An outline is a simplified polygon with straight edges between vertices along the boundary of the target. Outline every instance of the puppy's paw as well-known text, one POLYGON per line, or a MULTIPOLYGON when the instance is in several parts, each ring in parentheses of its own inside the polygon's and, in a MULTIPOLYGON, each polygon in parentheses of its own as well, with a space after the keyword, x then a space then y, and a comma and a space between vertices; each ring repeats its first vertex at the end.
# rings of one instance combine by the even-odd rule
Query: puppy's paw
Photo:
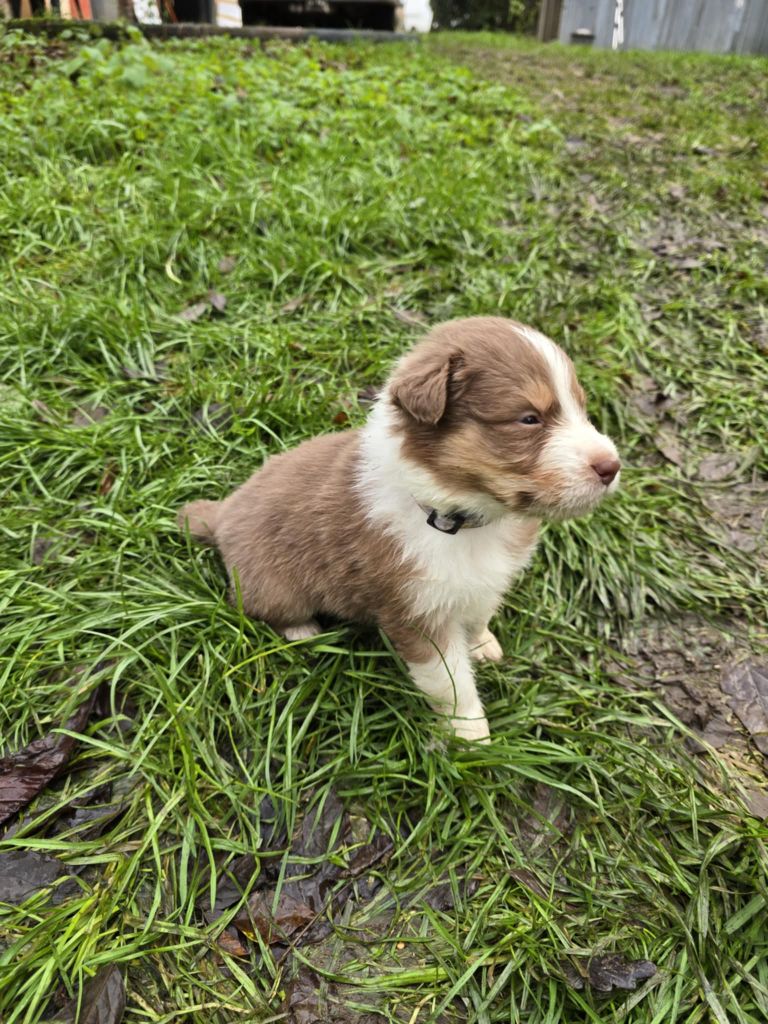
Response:
POLYGON ((503 659, 503 651, 498 641, 490 630, 487 627, 482 633, 471 642, 470 653, 471 657, 477 661, 485 661, 485 660, 497 662, 503 659))
POLYGON ((281 631, 284 637, 290 641, 295 641, 304 639, 308 639, 321 633, 322 630, 319 624, 313 619, 304 623, 286 627, 281 631))
POLYGON ((476 717, 455 718, 451 720, 451 725, 456 737, 470 742, 481 743, 486 743, 490 742, 490 733, 488 721, 484 715, 482 714, 476 717))

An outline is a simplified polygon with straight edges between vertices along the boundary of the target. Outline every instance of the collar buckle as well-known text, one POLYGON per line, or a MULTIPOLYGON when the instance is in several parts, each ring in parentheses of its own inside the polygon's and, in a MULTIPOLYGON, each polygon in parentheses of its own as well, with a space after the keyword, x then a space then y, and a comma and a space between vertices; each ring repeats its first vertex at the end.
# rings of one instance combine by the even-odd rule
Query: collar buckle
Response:
POLYGON ((459 532, 468 517, 458 512, 449 515, 441 515, 436 508, 432 508, 427 519, 427 524, 442 533, 453 535, 459 532))

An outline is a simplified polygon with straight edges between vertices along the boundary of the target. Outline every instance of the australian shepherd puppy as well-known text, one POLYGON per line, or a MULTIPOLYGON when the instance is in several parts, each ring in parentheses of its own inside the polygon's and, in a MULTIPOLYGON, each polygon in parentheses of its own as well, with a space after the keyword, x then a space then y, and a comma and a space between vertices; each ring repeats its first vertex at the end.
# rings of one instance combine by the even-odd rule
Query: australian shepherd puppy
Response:
POLYGON ((542 520, 567 518, 589 512, 618 487, 620 464, 615 445, 590 423, 571 359, 551 340, 530 328, 503 318, 477 317, 440 324, 396 364, 364 427, 314 438, 287 452, 273 456, 246 482, 223 501, 195 501, 183 508, 178 520, 195 538, 218 547, 229 574, 232 600, 237 593, 246 612, 293 640, 318 634, 317 614, 376 624, 385 631, 435 711, 449 719, 455 734, 468 740, 486 741, 490 731, 475 684, 472 660, 500 660, 503 651, 488 626, 510 583, 530 561, 542 520))

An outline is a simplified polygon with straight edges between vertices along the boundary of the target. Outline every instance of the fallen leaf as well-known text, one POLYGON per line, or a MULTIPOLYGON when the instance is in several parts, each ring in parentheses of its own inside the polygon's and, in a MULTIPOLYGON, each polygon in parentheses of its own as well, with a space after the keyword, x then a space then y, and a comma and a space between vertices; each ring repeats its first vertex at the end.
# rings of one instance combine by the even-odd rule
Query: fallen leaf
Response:
MULTIPOLYGON (((292 852, 299 857, 312 858, 323 856, 329 852, 329 844, 337 823, 344 813, 344 806, 335 791, 330 790, 324 799, 307 813, 302 820, 298 835, 294 837, 292 852)), ((339 840, 342 840, 342 829, 339 829, 339 840)), ((307 869, 301 868, 304 873, 307 869)))
POLYGON ((59 836, 65 833, 69 835, 74 833, 79 840, 91 839, 101 835, 107 826, 126 810, 128 803, 110 803, 91 806, 75 806, 67 813, 57 819, 54 834, 59 836))
POLYGON ((333 416, 332 421, 334 424, 341 425, 346 424, 349 420, 349 416, 345 411, 341 410, 333 416))
POLYGON ((570 959, 564 958, 560 961, 560 968, 566 981, 570 987, 576 990, 583 990, 584 986, 584 976, 581 975, 570 959))
POLYGON ((370 869, 375 864, 387 857, 392 852, 394 845, 392 840, 386 833, 379 831, 373 841, 355 850, 349 860, 346 871, 347 876, 355 877, 370 869))
POLYGON ((426 317, 420 313, 401 309, 397 309, 393 311, 395 319, 408 326, 420 328, 426 326, 428 322, 426 317))
POLYGON ((629 961, 621 954, 605 954, 593 958, 589 961, 587 978, 592 988, 601 992, 610 992, 615 988, 625 990, 634 990, 638 982, 646 980, 656 974, 657 968, 655 964, 647 960, 629 961))
POLYGON ((243 910, 232 922, 238 930, 252 938, 258 933, 269 944, 283 943, 296 932, 302 929, 314 920, 317 912, 285 891, 281 891, 276 908, 272 910, 275 897, 275 890, 254 893, 243 910))
POLYGON ((206 301, 199 301, 190 305, 184 309, 178 314, 179 318, 188 322, 194 322, 201 318, 209 309, 209 303, 206 301))
POLYGON ((225 929, 218 937, 216 941, 218 947, 230 955, 238 957, 246 957, 248 954, 248 949, 243 945, 234 929, 225 929))
POLYGON ((109 414, 109 410, 105 406, 84 404, 75 409, 72 418, 72 425, 76 427, 88 427, 102 420, 109 414))
POLYGON ((679 467, 684 467, 686 460, 686 454, 682 442, 676 435, 669 431, 663 430, 659 430, 655 436, 654 440, 657 448, 662 455, 670 462, 679 467))
POLYGON ((0 903, 18 905, 34 893, 51 885, 54 881, 67 872, 62 863, 56 859, 31 850, 12 849, 0 851, 0 903))
POLYGON ((720 682, 721 690, 730 697, 727 702, 749 732, 756 746, 763 754, 768 755, 768 663, 760 663, 754 660, 748 660, 724 669, 720 682))
POLYGON ((295 311, 304 304, 308 297, 305 295, 300 295, 288 301, 280 307, 280 311, 283 313, 291 313, 295 311))
POLYGON ((110 493, 115 483, 117 472, 117 467, 113 464, 109 464, 104 470, 97 489, 98 495, 105 496, 110 493))
POLYGON ((651 377, 641 377, 636 381, 630 396, 630 400, 635 408, 645 416, 660 420, 664 419, 668 414, 677 421, 680 417, 674 408, 679 404, 681 396, 671 396, 666 394, 651 377))
POLYGON ((56 422, 56 417, 48 405, 40 399, 33 399, 31 403, 34 410, 40 418, 46 422, 51 423, 56 422))
POLYGON ((716 715, 709 719, 700 735, 702 740, 715 749, 720 749, 726 745, 729 740, 733 738, 735 731, 722 716, 716 715))
MULTIPOLYGON (((211 889, 207 877, 201 887, 202 897, 197 904, 208 922, 213 922, 227 909, 241 900, 245 892, 249 890, 260 873, 260 867, 253 854, 246 854, 236 858, 217 876, 215 902, 211 906, 209 894, 211 889)), ((265 845, 262 850, 270 848, 265 845)))
POLYGON ((750 812, 753 816, 761 820, 768 819, 768 791, 757 787, 748 787, 745 791, 745 801, 750 812))
POLYGON ((225 295, 220 292, 213 290, 208 292, 207 298, 214 310, 220 313, 224 313, 227 303, 227 299, 225 295))
POLYGON ((144 367, 122 366, 121 369, 123 376, 130 380, 141 380, 156 381, 164 378, 166 372, 169 366, 169 360, 162 359, 157 361, 149 368, 144 367))
POLYGON ((55 548, 56 543, 54 539, 49 537, 38 536, 35 541, 32 550, 31 560, 33 565, 38 566, 43 564, 47 560, 49 555, 55 548))
POLYGON ((673 184, 669 186, 667 190, 669 197, 676 201, 681 201, 687 196, 687 191, 685 187, 679 184, 673 184))
POLYGON ((285 995, 282 1008, 287 1024, 314 1024, 327 1020, 326 1005, 327 1001, 321 997, 321 984, 319 976, 303 964, 297 975, 285 985, 285 995))
POLYGON ((709 489, 703 496, 704 503, 713 516, 715 522, 720 525, 726 541, 739 550, 751 553, 759 550, 768 556, 768 546, 765 541, 766 528, 768 527, 768 483, 743 483, 729 486, 726 490, 709 489))
POLYGON ((740 465, 739 457, 726 453, 714 453, 705 457, 699 464, 696 475, 699 479, 710 482, 720 482, 733 475, 740 465))
POLYGON ((193 413, 193 419, 202 426, 208 425, 213 431, 223 431, 230 425, 233 419, 233 411, 222 403, 212 402, 205 406, 200 408, 193 413))
POLYGON ((509 872, 510 876, 538 896, 546 898, 548 895, 538 878, 530 871, 526 869, 511 869, 509 872))
POLYGON ((562 960, 561 966, 567 982, 573 989, 581 990, 587 984, 597 992, 608 993, 615 989, 634 990, 638 983, 656 975, 657 969, 655 964, 647 960, 629 961, 621 954, 603 954, 590 959, 586 965, 580 964, 577 969, 571 960, 562 960))
POLYGON ((76 995, 52 1020, 69 1024, 119 1024, 124 1015, 126 998, 124 982, 119 968, 115 965, 110 965, 99 970, 93 978, 85 982, 81 1002, 76 995), (78 1002, 81 1010, 78 1015, 78 1002))
POLYGON ((220 259, 217 265, 217 270, 223 274, 228 274, 234 269, 238 262, 236 257, 229 255, 231 256, 225 256, 220 259))
MULTIPOLYGON (((0 825, 33 799, 45 786, 63 770, 77 742, 73 736, 51 733, 30 743, 25 747, 0 759, 0 825)), ((96 697, 97 689, 94 688, 72 717, 66 722, 64 728, 75 733, 82 732, 88 722, 96 697)), ((102 672, 108 663, 99 662, 94 667, 92 675, 102 672)))

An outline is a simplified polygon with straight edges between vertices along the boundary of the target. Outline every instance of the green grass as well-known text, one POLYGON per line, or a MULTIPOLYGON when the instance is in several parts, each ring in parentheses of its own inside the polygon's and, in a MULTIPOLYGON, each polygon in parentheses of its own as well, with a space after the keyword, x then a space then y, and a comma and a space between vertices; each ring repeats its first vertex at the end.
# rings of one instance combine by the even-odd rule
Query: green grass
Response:
POLYGON ((0 907, 0 1018, 6 1024, 35 1021, 106 963, 125 971, 128 1023, 277 1019, 290 978, 307 960, 341 997, 376 1006, 384 1019, 555 1022, 762 1021, 768 1012, 766 826, 745 814, 723 767, 685 754, 683 729, 651 695, 615 683, 615 648, 640 623, 694 614, 739 622, 757 646, 765 642, 765 555, 734 549, 705 506, 710 492, 764 482, 768 473, 765 337, 765 61, 694 56, 597 54, 466 35, 388 48, 267 45, 221 40, 180 45, 44 44, 0 34, 0 230, 1 516, 0 751, 8 752, 61 725, 96 682, 72 669, 111 658, 106 693, 66 774, 42 793, 0 845, 50 853, 78 874, 73 893, 0 907), (226 493, 271 453, 365 416, 357 398, 418 335, 394 311, 421 312, 429 323, 472 312, 514 315, 562 339, 576 361, 597 422, 615 436, 627 464, 622 495, 590 519, 548 529, 533 570, 514 590, 497 626, 508 660, 481 673, 494 742, 480 751, 447 742, 377 634, 347 625, 314 642, 290 645, 226 605, 219 562, 177 534, 173 516, 186 499, 226 493), (382 884, 370 900, 359 881, 333 937, 287 951, 253 940, 241 958, 216 944, 233 911, 209 924, 200 909, 227 865, 255 853, 249 888, 291 857, 264 836, 264 796, 290 834, 333 789, 355 816, 360 837, 382 830, 395 840, 392 858, 371 868, 382 884), (562 960, 607 952, 654 960, 660 972, 635 993, 607 998, 566 984, 562 960), (716 486, 696 477, 697 462, 713 450, 739 456, 732 479, 716 486), (227 295, 226 311, 187 321, 177 315, 213 288, 227 295), (649 388, 670 397, 675 415, 660 425, 636 405, 649 388), (75 803, 120 806, 100 830, 70 814, 75 803), (90 427, 72 424, 76 408, 98 405, 107 413, 90 427), (661 425, 683 452, 676 465, 659 453, 661 425), (429 898, 448 879, 452 901, 429 898), (666 231, 677 251, 651 248, 666 231))

